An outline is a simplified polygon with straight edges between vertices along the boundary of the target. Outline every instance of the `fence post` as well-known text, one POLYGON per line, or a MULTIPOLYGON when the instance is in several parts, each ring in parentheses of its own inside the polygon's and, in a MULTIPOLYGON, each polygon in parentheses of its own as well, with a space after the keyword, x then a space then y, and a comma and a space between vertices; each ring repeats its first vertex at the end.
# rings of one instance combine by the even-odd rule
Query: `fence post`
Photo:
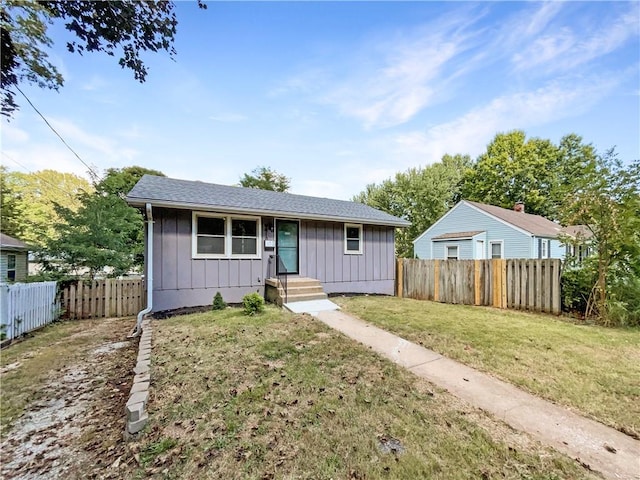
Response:
POLYGON ((440 261, 436 259, 435 261, 434 259, 434 301, 439 301, 439 294, 440 274, 439 276, 440 270, 440 261))
POLYGON ((397 295, 399 298, 403 298, 403 263, 402 258, 397 258, 396 278, 396 282, 397 288, 396 286, 397 295))
POLYGON ((481 305, 481 289, 480 266, 480 260, 474 260, 474 305, 481 305))

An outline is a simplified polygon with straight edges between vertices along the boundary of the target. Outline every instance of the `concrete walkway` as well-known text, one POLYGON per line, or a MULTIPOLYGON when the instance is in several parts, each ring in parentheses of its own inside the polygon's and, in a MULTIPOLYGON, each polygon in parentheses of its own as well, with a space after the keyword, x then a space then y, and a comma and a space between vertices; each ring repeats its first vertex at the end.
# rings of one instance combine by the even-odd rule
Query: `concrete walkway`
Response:
POLYGON ((527 393, 511 385, 440 355, 340 311, 321 311, 313 315, 329 326, 360 342, 389 359, 450 392, 473 405, 489 412, 515 429, 526 432, 541 442, 549 445, 601 473, 607 479, 640 480, 640 442, 616 430, 573 413, 566 409, 527 393))

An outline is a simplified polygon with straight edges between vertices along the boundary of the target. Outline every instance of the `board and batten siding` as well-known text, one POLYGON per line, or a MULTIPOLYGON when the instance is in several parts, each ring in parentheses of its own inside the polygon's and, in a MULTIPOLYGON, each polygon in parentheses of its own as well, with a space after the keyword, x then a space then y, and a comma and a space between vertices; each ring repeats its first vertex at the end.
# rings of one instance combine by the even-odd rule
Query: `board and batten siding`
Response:
MULTIPOLYGON (((264 281, 267 275, 273 274, 273 268, 269 269, 270 256, 275 255, 275 249, 265 249, 263 236, 260 259, 192 259, 192 212, 188 210, 157 208, 154 212, 153 257, 153 311, 159 311, 211 304, 215 294, 218 290, 227 302, 238 303, 245 294, 253 292, 264 294, 264 281)), ((301 220, 300 225, 299 255, 300 259, 299 276, 315 278, 321 281, 326 293, 380 293, 393 294, 395 274, 394 229, 390 227, 363 225, 363 255, 345 255, 344 250, 344 223, 301 220)), ((267 224, 273 224, 273 217, 262 217, 262 229, 267 224)))
POLYGON ((363 254, 344 254, 344 223, 333 222, 303 221, 301 223, 300 244, 300 275, 320 280, 326 293, 372 293, 393 295, 394 291, 395 272, 394 227, 363 225, 363 254))
MULTIPOLYGON (((417 258, 424 259, 445 259, 445 253, 443 244, 447 241, 438 241, 432 242, 433 237, 448 233, 468 231, 486 231, 485 248, 485 258, 490 258, 491 241, 503 241, 503 252, 504 258, 532 258, 533 248, 531 235, 527 235, 521 231, 495 219, 464 203, 451 210, 439 223, 433 225, 429 231, 414 243, 414 252, 417 258)), ((464 259, 472 259, 473 256, 465 256, 464 259)))

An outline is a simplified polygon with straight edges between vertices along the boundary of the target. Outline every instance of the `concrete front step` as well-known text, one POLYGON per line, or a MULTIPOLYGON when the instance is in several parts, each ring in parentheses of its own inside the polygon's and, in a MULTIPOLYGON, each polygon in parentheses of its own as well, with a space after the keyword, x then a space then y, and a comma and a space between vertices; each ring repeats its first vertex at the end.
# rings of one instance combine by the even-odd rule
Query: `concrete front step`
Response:
MULTIPOLYGON (((294 286, 289 286, 287 289, 289 295, 294 294, 306 294, 325 293, 321 285, 313 286, 300 286, 296 285, 294 286)), ((284 296, 285 292, 284 288, 278 288, 278 294, 282 297, 284 296)))
MULTIPOLYGON (((289 293, 286 298, 286 302, 288 303, 304 301, 319 300, 323 300, 328 298, 327 293, 321 292, 323 293, 305 294, 295 294, 289 293)), ((285 302, 285 296, 281 297, 283 302, 285 302)))
MULTIPOLYGON (((286 282, 288 289, 296 287, 318 286, 321 287, 321 284, 319 280, 305 277, 287 277, 286 282)), ((273 286, 278 288, 282 288, 284 282, 279 282, 278 278, 269 278, 264 282, 268 285, 273 286)))

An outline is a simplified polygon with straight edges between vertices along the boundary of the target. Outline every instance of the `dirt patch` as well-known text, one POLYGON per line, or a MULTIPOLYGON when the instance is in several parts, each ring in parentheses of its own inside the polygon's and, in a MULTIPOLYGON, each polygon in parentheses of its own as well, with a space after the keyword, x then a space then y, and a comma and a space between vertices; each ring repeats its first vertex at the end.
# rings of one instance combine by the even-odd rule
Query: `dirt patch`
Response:
MULTIPOLYGON (((79 349, 63 349, 63 341, 40 349, 54 348, 66 356, 63 368, 54 368, 41 374, 47 381, 37 388, 23 415, 15 420, 0 447, 3 460, 0 466, 0 477, 15 479, 102 478, 123 478, 118 471, 120 466, 134 459, 122 437, 125 427, 124 408, 133 378, 131 370, 135 363, 138 342, 122 341, 130 328, 130 320, 109 319, 91 326, 94 341, 79 349)), ((28 361, 22 357, 23 368, 28 368, 28 361)), ((15 366, 8 370, 6 365, 3 370, 14 374, 15 366)), ((72 341, 73 334, 66 338, 72 341)))

